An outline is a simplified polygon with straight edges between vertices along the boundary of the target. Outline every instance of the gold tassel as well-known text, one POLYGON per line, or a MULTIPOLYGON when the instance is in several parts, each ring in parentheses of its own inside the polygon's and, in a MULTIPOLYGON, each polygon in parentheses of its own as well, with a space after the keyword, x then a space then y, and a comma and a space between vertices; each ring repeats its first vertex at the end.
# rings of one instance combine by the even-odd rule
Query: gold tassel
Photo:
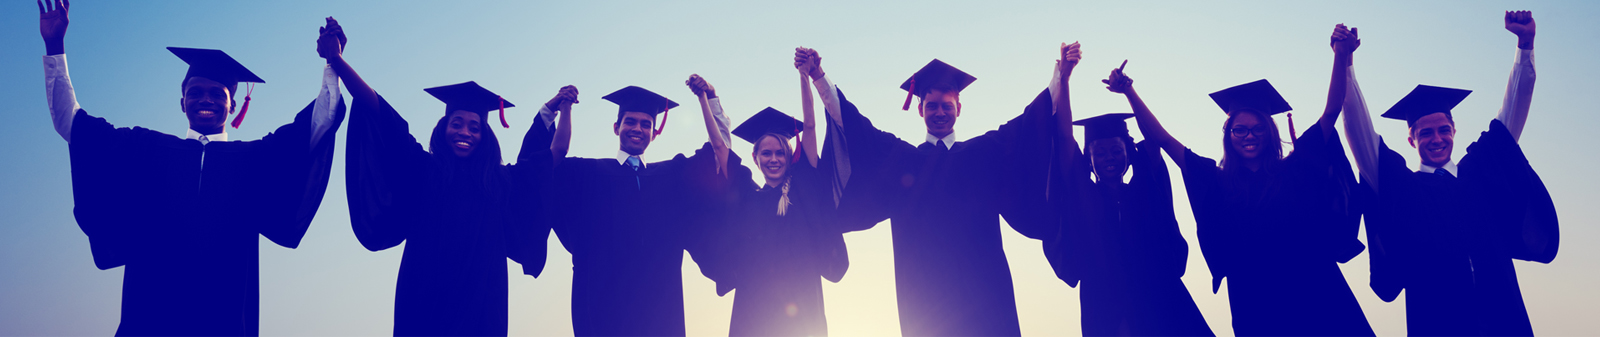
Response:
POLYGON ((786 180, 781 189, 781 195, 777 207, 777 215, 782 216, 786 216, 788 206, 792 204, 789 199, 790 182, 786 180))

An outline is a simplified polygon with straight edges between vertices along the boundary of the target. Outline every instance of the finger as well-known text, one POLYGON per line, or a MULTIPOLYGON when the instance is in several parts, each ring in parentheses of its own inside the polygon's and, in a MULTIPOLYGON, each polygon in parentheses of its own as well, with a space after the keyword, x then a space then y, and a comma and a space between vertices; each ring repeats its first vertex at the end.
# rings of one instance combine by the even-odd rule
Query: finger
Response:
POLYGON ((1121 64, 1115 71, 1120 74, 1127 64, 1128 60, 1126 58, 1121 64))
POLYGON ((70 1, 64 0, 61 8, 64 13, 63 13, 65 16, 65 13, 70 11, 70 1))
POLYGON ((42 15, 46 13, 46 11, 42 0, 36 0, 36 4, 38 5, 39 13, 42 15))
MULTIPOLYGON (((1359 34, 1358 33, 1358 28, 1354 28, 1352 27, 1349 34, 1351 38, 1358 38, 1359 34)), ((1359 42, 1359 39, 1356 41, 1359 42)))

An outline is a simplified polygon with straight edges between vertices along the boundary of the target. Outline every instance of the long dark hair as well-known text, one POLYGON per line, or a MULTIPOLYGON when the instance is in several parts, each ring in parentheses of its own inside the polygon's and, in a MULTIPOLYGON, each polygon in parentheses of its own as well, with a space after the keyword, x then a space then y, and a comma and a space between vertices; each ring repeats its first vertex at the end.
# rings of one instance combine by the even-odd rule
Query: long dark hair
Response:
POLYGON ((1230 113, 1223 126, 1222 142, 1224 146, 1224 155, 1221 164, 1223 172, 1235 172, 1245 169, 1240 161, 1245 160, 1232 146, 1232 137, 1229 131, 1235 118, 1244 114, 1253 114, 1268 127, 1268 135, 1254 135, 1261 139, 1264 147, 1258 159, 1262 159, 1261 171, 1269 171, 1276 167, 1284 158, 1282 142, 1278 128, 1271 116, 1252 109, 1238 109, 1230 113))

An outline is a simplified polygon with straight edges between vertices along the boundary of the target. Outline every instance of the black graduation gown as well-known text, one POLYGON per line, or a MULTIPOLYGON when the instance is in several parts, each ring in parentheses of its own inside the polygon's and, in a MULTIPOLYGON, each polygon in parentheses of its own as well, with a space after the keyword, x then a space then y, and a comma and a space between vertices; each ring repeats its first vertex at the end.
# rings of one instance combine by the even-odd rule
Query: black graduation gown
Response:
MULTIPOLYGON (((508 279, 505 261, 508 257, 522 264, 526 274, 537 276, 544 263, 548 228, 534 218, 537 189, 531 184, 533 174, 549 171, 534 165, 494 165, 488 171, 461 169, 451 160, 438 160, 411 136, 406 122, 382 97, 377 107, 354 106, 347 147, 347 193, 353 232, 364 247, 374 252, 407 243, 396 280, 394 335, 448 335, 469 336, 506 335, 508 319, 508 279)), ((524 141, 536 151, 541 143, 548 154, 549 133, 542 123, 535 122, 524 141)), ((478 150, 498 150, 498 147, 479 146, 478 150)))
POLYGON ((1392 301, 1405 289, 1408 333, 1413 336, 1432 335, 1517 335, 1532 336, 1533 330, 1522 299, 1512 259, 1550 263, 1557 254, 1559 235, 1557 216, 1550 195, 1518 145, 1498 119, 1467 150, 1453 178, 1436 174, 1411 171, 1400 154, 1380 144, 1380 188, 1376 210, 1368 218, 1368 238, 1373 244, 1371 288, 1385 301, 1392 301))
MULTIPOLYGON (((1133 336, 1215 336, 1181 280, 1186 268, 1188 245, 1180 233, 1174 212, 1169 174, 1158 145, 1147 141, 1128 147, 1128 161, 1134 177, 1125 185, 1120 181, 1096 183, 1090 179, 1091 165, 1085 156, 1052 182, 1051 199, 1064 215, 1060 219, 1062 230, 1058 237, 1047 241, 1046 254, 1060 279, 1079 289, 1082 333, 1086 336, 1128 335, 1133 336)), ((1063 173, 1058 166, 1053 174, 1063 173)))
POLYGON ((789 205, 784 216, 777 215, 778 203, 782 194, 781 187, 758 186, 752 181, 748 169, 732 176, 734 193, 738 194, 738 202, 713 248, 718 262, 701 264, 703 270, 717 282, 719 295, 736 288, 729 334, 735 336, 827 336, 821 278, 838 283, 849 266, 842 234, 833 220, 834 206, 830 176, 803 159, 791 164, 788 169, 790 177, 789 205))
POLYGON ((1374 333, 1337 265, 1347 261, 1365 249, 1358 239, 1360 212, 1350 197, 1356 183, 1337 133, 1325 138, 1320 127, 1312 127, 1297 139, 1293 152, 1274 167, 1255 172, 1243 169, 1238 172, 1223 171, 1215 161, 1187 150, 1183 175, 1196 222, 1201 247, 1212 275, 1214 292, 1224 278, 1229 279, 1229 296, 1234 328, 1237 335, 1370 335, 1374 333))
POLYGON ((846 147, 852 172, 837 212, 844 230, 863 230, 892 217, 897 299, 902 334, 909 336, 940 335, 1020 335, 1012 279, 1002 244, 999 216, 1003 216, 1012 227, 1023 235, 1040 240, 1056 232, 1044 197, 1054 130, 1053 105, 1047 89, 1038 95, 1022 114, 993 131, 955 144, 949 150, 926 142, 917 147, 875 127, 839 91, 844 127, 828 129, 829 133, 842 133, 843 144, 829 145, 846 147))
MULTIPOLYGON (((670 160, 648 164, 638 172, 611 158, 566 158, 554 168, 546 200, 552 228, 565 248, 573 255, 572 313, 574 333, 580 336, 681 336, 686 335, 681 273, 683 252, 688 250, 696 262, 703 265, 711 228, 725 220, 725 213, 736 199, 727 192, 728 178, 716 176, 714 155, 708 142, 691 157, 679 155, 670 160)), ((727 168, 732 172, 744 168, 738 164, 738 157, 730 154, 727 168)))
POLYGON ((335 108, 335 117, 315 148, 310 146, 313 102, 297 114, 292 122, 255 141, 215 141, 204 144, 140 127, 118 128, 80 109, 74 119, 70 152, 76 220, 89 239, 96 266, 103 270, 125 265, 118 335, 258 335, 259 300, 258 233, 283 247, 296 248, 321 203, 330 173, 336 132, 345 115, 342 99, 335 108))

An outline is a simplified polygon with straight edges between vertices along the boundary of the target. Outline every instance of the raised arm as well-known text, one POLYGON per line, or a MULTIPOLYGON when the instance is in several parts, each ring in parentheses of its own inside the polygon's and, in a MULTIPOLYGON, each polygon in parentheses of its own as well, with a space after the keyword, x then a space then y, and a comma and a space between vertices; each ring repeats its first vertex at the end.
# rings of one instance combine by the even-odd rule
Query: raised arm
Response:
POLYGON ((328 65, 346 85, 347 90, 352 94, 353 106, 374 109, 380 106, 378 95, 342 57, 342 52, 347 39, 341 27, 335 19, 329 16, 326 20, 327 25, 320 28, 320 35, 318 41, 318 54, 327 60, 328 65))
POLYGON ((1075 140, 1073 132, 1073 118, 1070 106, 1070 99, 1068 83, 1072 71, 1081 59, 1080 45, 1077 41, 1072 44, 1061 43, 1060 55, 1055 68, 1055 83, 1052 83, 1052 88, 1055 121, 1057 125, 1056 140, 1057 157, 1062 168, 1071 168, 1078 161, 1076 149, 1080 147, 1075 140))
POLYGON ((1329 89, 1324 111, 1318 121, 1317 126, 1321 128, 1323 137, 1330 137, 1337 133, 1334 125, 1344 104, 1347 87, 1349 67, 1352 61, 1352 55, 1360 43, 1356 30, 1345 26, 1341 24, 1337 24, 1332 35, 1330 44, 1335 54, 1329 89))
POLYGON ((565 158, 570 146, 571 130, 571 108, 573 104, 578 103, 578 90, 575 86, 569 85, 561 88, 556 95, 544 105, 543 110, 559 111, 554 133, 550 145, 552 164, 557 166, 565 158))
POLYGON ((43 59, 46 77, 45 79, 47 102, 55 129, 62 138, 70 143, 73 119, 79 107, 67 70, 64 52, 64 37, 68 24, 68 10, 71 1, 59 0, 46 1, 36 0, 40 14, 40 30, 47 52, 43 59))
POLYGON ((1143 101, 1132 86, 1133 80, 1124 73, 1123 68, 1113 69, 1109 77, 1101 82, 1106 84, 1109 91, 1125 95, 1135 115, 1137 125, 1141 133, 1147 141, 1151 141, 1160 146, 1172 159, 1179 168, 1187 168, 1185 161, 1187 148, 1167 132, 1143 101))
POLYGON ((1536 76, 1533 61, 1533 45, 1536 27, 1531 11, 1507 11, 1505 17, 1505 28, 1518 36, 1518 52, 1515 65, 1509 81, 1502 107, 1496 119, 1501 121, 1507 128, 1514 140, 1519 140, 1528 115, 1536 76))
POLYGON ((820 65, 821 59, 820 55, 815 49, 797 47, 795 57, 795 66, 803 73, 809 76, 825 106, 825 111, 836 125, 843 126, 842 109, 836 88, 826 76, 825 72, 820 65))
POLYGON ((685 83, 696 95, 702 107, 702 113, 708 134, 708 138, 717 159, 717 172, 726 175, 723 170, 727 167, 728 145, 731 141, 729 122, 722 112, 720 101, 716 95, 714 87, 697 74, 693 74, 685 83))
POLYGON ((814 115, 814 101, 807 74, 803 72, 800 73, 802 98, 803 129, 801 136, 801 147, 806 159, 813 167, 817 166, 819 158, 818 145, 815 133, 816 125, 814 115))

